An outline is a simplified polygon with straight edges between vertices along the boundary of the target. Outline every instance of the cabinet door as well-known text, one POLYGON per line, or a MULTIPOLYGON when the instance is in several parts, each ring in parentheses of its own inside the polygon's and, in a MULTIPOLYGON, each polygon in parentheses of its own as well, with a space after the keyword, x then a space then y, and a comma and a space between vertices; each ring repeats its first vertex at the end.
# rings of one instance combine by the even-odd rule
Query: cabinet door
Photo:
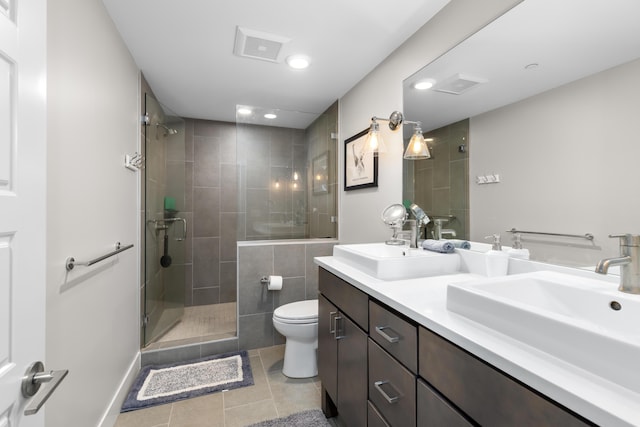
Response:
MULTIPOLYGON (((334 403, 337 402, 337 388, 338 340, 336 340, 334 332, 335 328, 335 319, 338 314, 337 308, 332 304, 322 295, 319 296, 318 319, 318 374, 322 385, 323 391, 327 393, 334 403)), ((323 409, 328 416, 327 409, 323 404, 323 409)), ((323 402, 325 397, 323 394, 323 402)))
POLYGON ((339 413, 347 426, 352 427, 367 426, 367 375, 368 371, 367 360, 367 334, 348 318, 341 313, 336 320, 336 327, 339 338, 338 343, 338 400, 337 405, 339 413))

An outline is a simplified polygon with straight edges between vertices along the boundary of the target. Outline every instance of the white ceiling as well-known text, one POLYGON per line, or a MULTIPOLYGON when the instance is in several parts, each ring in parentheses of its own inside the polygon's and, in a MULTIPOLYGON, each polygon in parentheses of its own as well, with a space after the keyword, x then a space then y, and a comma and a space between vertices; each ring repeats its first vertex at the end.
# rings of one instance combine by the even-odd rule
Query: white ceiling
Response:
MULTIPOLYGON (((503 106, 640 57, 640 0, 526 0, 404 82, 404 108, 407 119, 423 121, 422 129, 426 131, 503 106), (459 95, 453 95, 432 90, 420 92, 410 88, 413 82, 428 78, 440 82, 458 73, 486 80, 486 83, 480 84, 459 95), (524 69, 528 64, 538 64, 537 69, 524 69)), ((405 137, 410 137, 412 128, 405 126, 405 137)))
MULTIPOLYGON (((184 0, 179 2, 166 0, 102 0, 135 60, 160 102, 168 109, 167 113, 187 117, 234 122, 236 118, 236 104, 307 113, 287 117, 287 122, 272 123, 278 126, 303 128, 363 78, 443 7, 450 0, 324 0, 320 1, 280 0, 184 0), (279 63, 244 58, 233 54, 236 26, 285 37, 292 40, 283 46, 279 63), (287 55, 299 53, 309 56, 313 62, 307 70, 291 70, 282 61, 287 55)), ((286 116, 283 110, 280 119, 286 116)))

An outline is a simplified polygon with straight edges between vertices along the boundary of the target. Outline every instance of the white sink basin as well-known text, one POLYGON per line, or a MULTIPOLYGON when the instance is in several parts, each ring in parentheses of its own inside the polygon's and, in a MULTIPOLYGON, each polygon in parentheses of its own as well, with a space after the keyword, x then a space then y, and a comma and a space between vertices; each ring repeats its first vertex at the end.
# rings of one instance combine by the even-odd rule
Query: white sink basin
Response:
POLYGON ((640 391, 640 296, 618 292, 616 284, 560 273, 543 271, 448 285, 447 296, 447 309, 452 311, 599 376, 636 392, 640 391))
POLYGON ((398 280, 458 273, 460 266, 460 259, 458 254, 444 254, 418 249, 410 249, 405 246, 395 246, 382 243, 337 245, 333 247, 333 256, 367 274, 382 280, 398 280))

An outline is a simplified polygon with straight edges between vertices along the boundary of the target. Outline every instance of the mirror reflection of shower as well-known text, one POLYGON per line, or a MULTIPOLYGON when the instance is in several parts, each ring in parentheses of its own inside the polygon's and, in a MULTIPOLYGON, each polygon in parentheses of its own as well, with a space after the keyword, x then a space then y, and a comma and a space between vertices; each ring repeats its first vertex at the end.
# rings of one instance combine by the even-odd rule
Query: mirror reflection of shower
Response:
POLYGON ((236 105, 236 132, 238 168, 238 182, 245 184, 238 193, 238 209, 241 225, 236 232, 239 241, 320 238, 333 238, 337 237, 336 210, 338 188, 336 166, 338 144, 337 129, 337 102, 322 114, 294 111, 249 105, 236 105))

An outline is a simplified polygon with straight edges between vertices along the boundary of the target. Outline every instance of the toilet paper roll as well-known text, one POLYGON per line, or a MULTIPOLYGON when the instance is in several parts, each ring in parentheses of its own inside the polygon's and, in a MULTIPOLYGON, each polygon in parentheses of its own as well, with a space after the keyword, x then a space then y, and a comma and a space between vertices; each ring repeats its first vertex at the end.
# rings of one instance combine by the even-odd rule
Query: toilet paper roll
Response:
POLYGON ((267 286, 268 290, 281 290, 283 281, 282 276, 269 276, 269 280, 267 286))

